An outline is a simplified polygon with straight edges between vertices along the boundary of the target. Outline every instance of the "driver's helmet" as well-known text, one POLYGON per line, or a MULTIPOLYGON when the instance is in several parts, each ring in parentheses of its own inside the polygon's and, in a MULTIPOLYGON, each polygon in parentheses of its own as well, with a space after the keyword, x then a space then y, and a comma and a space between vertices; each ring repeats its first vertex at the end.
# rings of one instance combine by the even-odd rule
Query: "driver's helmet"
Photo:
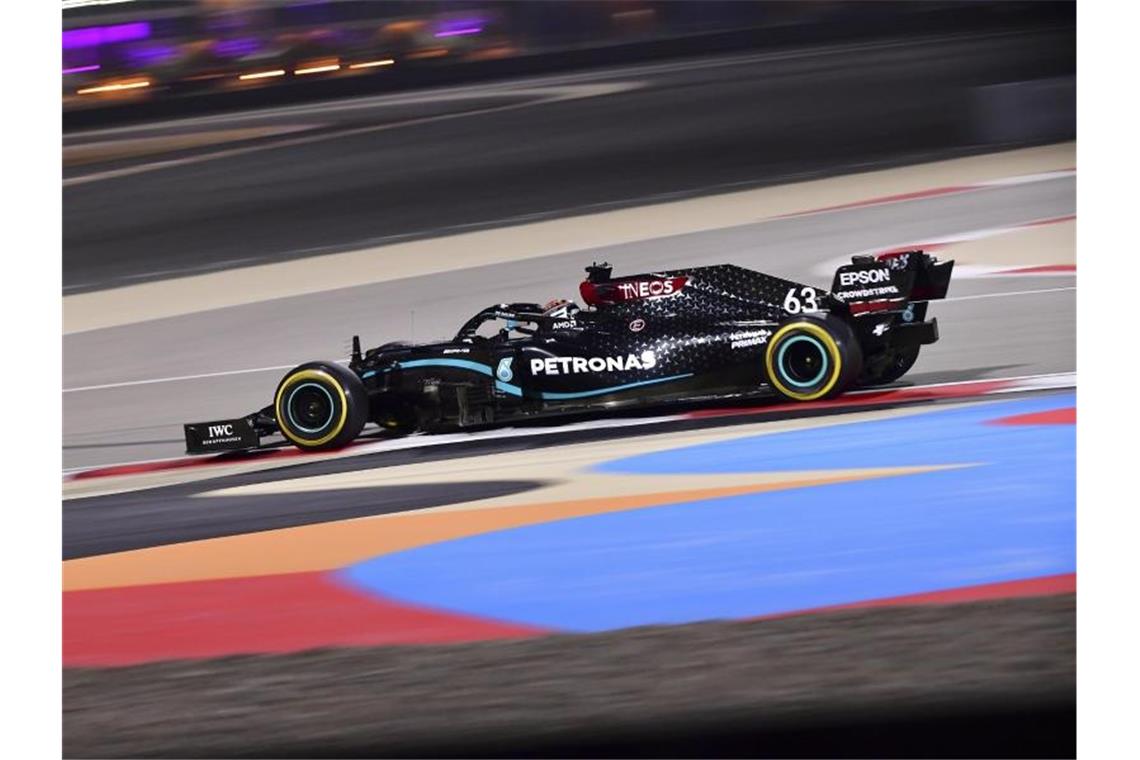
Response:
POLYGON ((560 318, 569 319, 574 317, 581 310, 573 301, 562 299, 555 299, 550 301, 543 306, 543 316, 553 318, 560 318))

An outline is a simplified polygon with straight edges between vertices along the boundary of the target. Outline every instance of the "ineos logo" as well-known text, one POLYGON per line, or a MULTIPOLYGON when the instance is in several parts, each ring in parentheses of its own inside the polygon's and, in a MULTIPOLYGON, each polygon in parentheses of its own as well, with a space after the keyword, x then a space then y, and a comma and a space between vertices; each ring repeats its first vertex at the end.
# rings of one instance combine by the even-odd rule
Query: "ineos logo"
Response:
POLYGON ((874 269, 870 270, 844 271, 840 273, 840 284, 843 286, 849 286, 855 284, 860 284, 864 285, 889 281, 890 277, 890 269, 874 269))
POLYGON ((632 332, 640 332, 645 328, 646 324, 643 319, 638 318, 634 320, 629 323, 629 330, 632 332))
POLYGON ((653 298, 672 295, 684 287, 686 280, 685 276, 676 278, 643 280, 617 283, 617 286, 624 300, 648 298, 653 298))
POLYGON ((233 424, 222 424, 220 425, 213 425, 209 426, 209 438, 234 435, 233 424))

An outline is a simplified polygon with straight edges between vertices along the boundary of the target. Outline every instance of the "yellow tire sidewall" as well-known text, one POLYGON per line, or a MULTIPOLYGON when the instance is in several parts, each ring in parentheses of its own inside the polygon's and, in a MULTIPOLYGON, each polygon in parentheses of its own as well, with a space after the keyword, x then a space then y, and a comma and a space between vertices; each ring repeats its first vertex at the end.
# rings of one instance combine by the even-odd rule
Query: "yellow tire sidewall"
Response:
POLYGON ((342 386, 332 375, 325 371, 317 369, 307 369, 297 371, 287 376, 278 389, 274 406, 278 427, 284 436, 297 445, 303 448, 313 448, 321 446, 331 441, 344 430, 348 416, 348 399, 342 386), (287 411, 282 406, 282 400, 289 389, 304 381, 314 381, 329 389, 334 390, 340 401, 340 416, 332 430, 327 434, 318 439, 300 438, 289 430, 287 423, 287 411))
POLYGON ((838 344, 832 334, 822 326, 813 322, 803 321, 786 324, 780 328, 769 341, 765 356, 765 364, 769 381, 780 393, 797 401, 812 401, 823 397, 833 389, 843 373, 842 355, 838 344), (775 370, 774 361, 775 349, 782 339, 791 332, 803 332, 821 340, 832 361, 832 370, 828 381, 818 390, 807 393, 790 389, 780 382, 775 370))

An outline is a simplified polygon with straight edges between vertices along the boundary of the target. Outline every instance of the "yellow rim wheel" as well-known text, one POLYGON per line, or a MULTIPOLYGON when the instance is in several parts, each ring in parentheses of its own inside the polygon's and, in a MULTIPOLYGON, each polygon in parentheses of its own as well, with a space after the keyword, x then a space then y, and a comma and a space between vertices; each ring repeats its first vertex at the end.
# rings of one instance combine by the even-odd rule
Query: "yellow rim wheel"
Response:
POLYGON ((289 440, 304 448, 311 448, 323 445, 334 439, 345 427, 348 414, 348 402, 344 390, 334 377, 325 371, 316 369, 307 369, 298 371, 288 376, 279 388, 274 405, 278 427, 289 440), (289 390, 305 382, 318 382, 324 389, 334 391, 340 399, 340 414, 330 432, 318 439, 301 438, 291 431, 286 423, 288 410, 284 408, 282 402, 289 390))
POLYGON ((841 352, 833 336, 824 328, 816 323, 804 321, 790 323, 779 329, 769 342, 765 355, 765 363, 769 380, 775 388, 788 397, 800 401, 809 401, 819 399, 832 390, 843 372, 841 352), (824 384, 818 389, 808 392, 801 391, 790 388, 782 382, 775 370, 775 359, 776 348, 790 332, 803 332, 816 338, 827 352, 830 358, 830 371, 824 384))

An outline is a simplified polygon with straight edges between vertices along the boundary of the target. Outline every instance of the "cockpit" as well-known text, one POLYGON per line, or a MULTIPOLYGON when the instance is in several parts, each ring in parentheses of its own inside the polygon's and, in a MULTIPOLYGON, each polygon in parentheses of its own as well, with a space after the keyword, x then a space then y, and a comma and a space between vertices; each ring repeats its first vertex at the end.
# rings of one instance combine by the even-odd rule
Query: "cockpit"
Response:
POLYGON ((461 327, 455 337, 456 341, 476 343, 485 342, 503 342, 528 338, 544 333, 553 333, 581 329, 580 318, 583 313, 575 302, 564 299, 555 299, 543 305, 531 303, 499 304, 487 307, 476 314, 461 327))

